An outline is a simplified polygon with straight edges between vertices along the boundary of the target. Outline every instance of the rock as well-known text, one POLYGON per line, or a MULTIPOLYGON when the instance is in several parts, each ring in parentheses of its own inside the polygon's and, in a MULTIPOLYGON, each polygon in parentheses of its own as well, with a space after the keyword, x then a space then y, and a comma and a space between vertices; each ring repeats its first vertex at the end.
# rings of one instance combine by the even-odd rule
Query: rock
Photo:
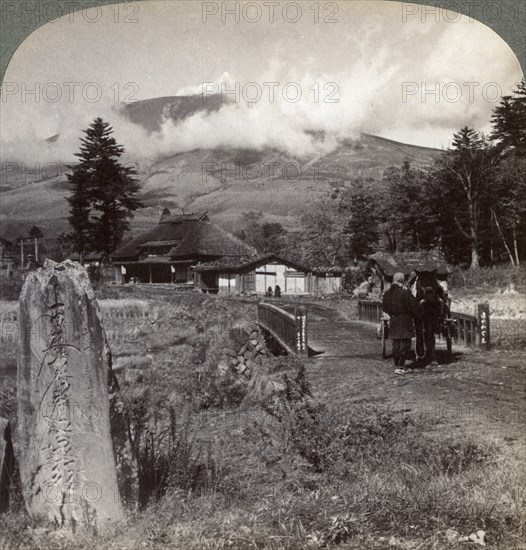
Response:
POLYGON ((446 540, 449 542, 457 542, 460 537, 460 533, 457 531, 453 529, 447 529, 445 533, 446 540))
POLYGON ((486 546, 486 535, 485 531, 481 530, 479 530, 475 533, 470 534, 468 538, 470 542, 473 542, 477 544, 482 546, 486 546))
POLYGON ((228 349, 226 348, 233 350, 237 349, 238 345, 235 341, 231 339, 228 339, 223 342, 223 348, 228 349))
POLYGON ((227 372, 229 368, 229 365, 224 361, 220 361, 218 365, 218 368, 220 375, 225 375, 227 372))
POLYGON ((243 355, 247 350, 247 345, 245 345, 247 344, 243 345, 239 351, 239 355, 243 355))
POLYGON ((249 359, 245 363, 246 366, 250 368, 254 368, 257 367, 257 364, 253 361, 249 359))
POLYGON ((224 355, 226 355, 232 357, 237 357, 238 353, 232 349, 230 348, 224 348, 223 351, 224 355))
POLYGON ((242 374, 246 371, 247 367, 245 364, 239 364, 237 369, 240 374, 242 374))
POLYGON ((239 363, 238 359, 236 358, 231 358, 230 360, 230 364, 233 366, 237 366, 239 363))
POLYGON ((237 359, 239 362, 240 363, 245 363, 245 359, 244 357, 240 355, 240 356, 237 357, 237 359))
POLYGON ((15 442, 15 451, 19 460, 20 477, 26 508, 33 518, 47 518, 54 526, 102 530, 109 522, 124 519, 117 486, 117 476, 110 429, 108 383, 114 376, 111 370, 111 356, 97 303, 86 270, 76 262, 66 261, 60 264, 47 260, 44 267, 28 274, 19 298, 19 335, 17 380, 18 424, 15 442))
POLYGON ((247 360, 249 360, 253 358, 254 356, 254 352, 250 351, 246 351, 244 355, 244 358, 247 360))

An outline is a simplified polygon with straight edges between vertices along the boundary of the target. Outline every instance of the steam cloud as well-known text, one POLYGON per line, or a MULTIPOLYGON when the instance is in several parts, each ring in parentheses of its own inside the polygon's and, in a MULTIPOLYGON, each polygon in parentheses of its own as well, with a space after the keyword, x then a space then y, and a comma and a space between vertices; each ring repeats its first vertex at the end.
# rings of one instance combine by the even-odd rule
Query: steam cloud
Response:
POLYGON ((341 140, 356 138, 363 131, 374 107, 374 97, 380 94, 396 68, 367 65, 368 79, 361 78, 366 67, 354 66, 345 81, 333 79, 328 75, 316 76, 308 73, 294 78, 279 78, 266 74, 260 81, 251 83, 238 82, 226 72, 214 81, 176 90, 176 96, 198 95, 203 103, 204 108, 179 121, 165 118, 158 131, 150 133, 143 127, 130 121, 123 113, 121 105, 112 103, 111 94, 96 104, 81 100, 70 103, 65 99, 55 103, 37 102, 21 102, 9 97, 2 105, 2 159, 29 162, 72 162, 80 144, 81 131, 98 115, 114 127, 116 140, 125 146, 128 160, 154 160, 158 158, 196 149, 227 148, 261 149, 274 148, 296 157, 311 157, 325 154, 336 148, 341 140), (206 109, 209 93, 222 92, 222 104, 218 110, 212 111, 206 109), (52 142, 49 138, 58 134, 58 138, 52 142), (232 90, 238 89, 237 100, 232 90))

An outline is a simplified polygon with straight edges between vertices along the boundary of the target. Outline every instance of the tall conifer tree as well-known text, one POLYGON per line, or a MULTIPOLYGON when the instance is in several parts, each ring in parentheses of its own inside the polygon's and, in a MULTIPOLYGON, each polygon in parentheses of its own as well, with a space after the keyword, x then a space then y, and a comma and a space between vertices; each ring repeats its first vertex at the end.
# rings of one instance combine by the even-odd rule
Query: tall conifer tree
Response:
POLYGON ((113 131, 110 124, 97 117, 84 132, 85 137, 81 139, 80 151, 76 155, 81 160, 68 177, 73 186, 73 193, 68 199, 71 208, 69 219, 72 230, 69 236, 74 248, 81 257, 88 251, 100 253, 105 260, 109 259, 110 255, 120 244, 125 233, 129 228, 129 221, 135 210, 142 206, 137 197, 139 186, 135 178, 136 172, 134 168, 121 164, 119 159, 124 152, 124 147, 118 144, 112 135, 113 131))

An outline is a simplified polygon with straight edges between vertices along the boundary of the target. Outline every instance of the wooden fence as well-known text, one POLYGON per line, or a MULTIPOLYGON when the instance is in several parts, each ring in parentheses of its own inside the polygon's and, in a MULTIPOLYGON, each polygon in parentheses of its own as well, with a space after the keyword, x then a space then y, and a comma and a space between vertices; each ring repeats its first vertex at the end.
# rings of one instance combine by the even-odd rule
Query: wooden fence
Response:
POLYGON ((307 337, 307 317, 306 308, 303 306, 296 307, 294 315, 276 306, 262 302, 258 304, 258 324, 271 333, 271 334, 288 353, 303 356, 308 356, 307 337))
MULTIPOLYGON (((453 340, 455 344, 471 348, 489 349, 490 345, 490 322, 489 305, 486 303, 477 305, 477 316, 463 313, 451 312, 451 316, 456 326, 456 330, 453 331, 455 336, 453 340)), ((379 323, 382 316, 382 305, 380 301, 368 300, 358 300, 358 316, 359 320, 373 323, 379 323)))

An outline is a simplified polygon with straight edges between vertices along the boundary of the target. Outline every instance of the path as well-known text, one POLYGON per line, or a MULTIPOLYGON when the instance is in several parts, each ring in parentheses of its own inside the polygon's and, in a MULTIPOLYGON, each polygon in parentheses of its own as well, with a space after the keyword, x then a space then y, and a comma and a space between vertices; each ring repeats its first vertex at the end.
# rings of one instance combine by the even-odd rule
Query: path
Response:
POLYGON ((361 406, 391 411, 397 414, 422 415, 429 423, 430 429, 445 432, 451 435, 477 435, 495 440, 517 450, 525 441, 525 354, 521 352, 483 352, 454 347, 452 359, 448 363, 446 354, 438 352, 439 366, 413 370, 404 376, 394 375, 394 367, 391 359, 382 360, 381 343, 376 337, 375 325, 346 318, 334 309, 309 303, 309 346, 322 353, 309 359, 308 364, 309 379, 316 396, 328 403, 337 403, 344 414, 361 406))

